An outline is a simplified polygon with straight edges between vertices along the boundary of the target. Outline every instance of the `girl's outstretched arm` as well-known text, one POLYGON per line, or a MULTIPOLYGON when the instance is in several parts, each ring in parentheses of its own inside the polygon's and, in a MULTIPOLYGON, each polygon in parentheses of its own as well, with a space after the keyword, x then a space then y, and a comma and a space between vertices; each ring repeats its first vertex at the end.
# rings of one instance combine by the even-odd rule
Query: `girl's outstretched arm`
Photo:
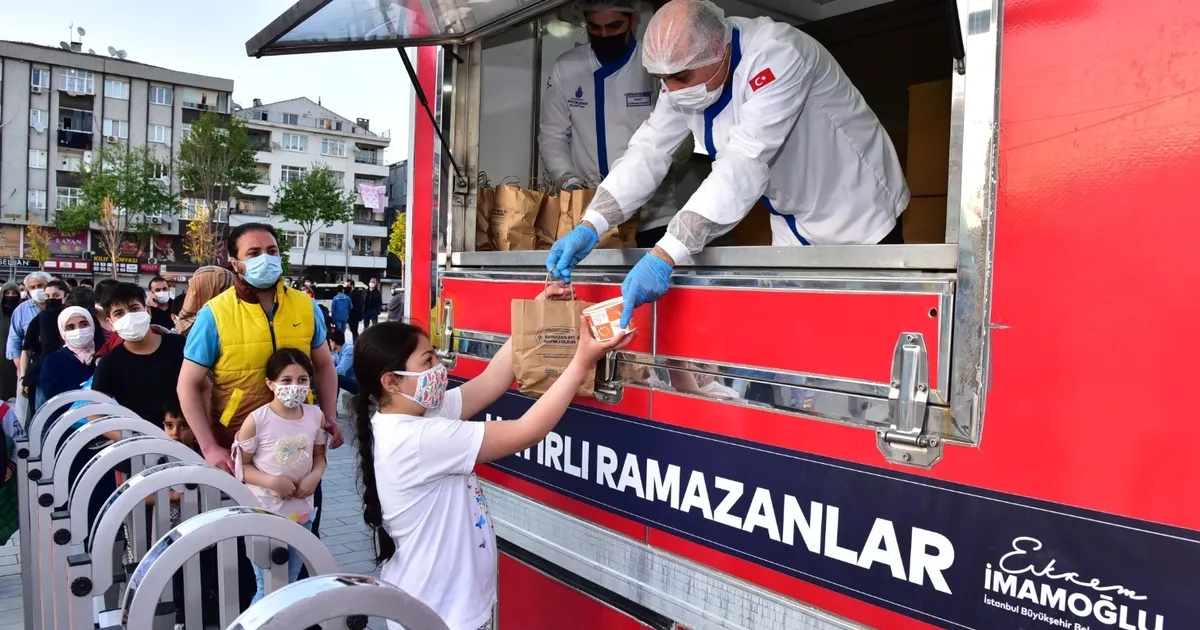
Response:
MULTIPOLYGON (((482 374, 461 386, 462 400, 462 419, 471 419, 491 405, 510 389, 515 380, 514 373, 512 342, 510 338, 492 359, 482 374)), ((556 283, 548 286, 536 299, 556 299, 566 296, 570 290, 563 285, 556 283)))

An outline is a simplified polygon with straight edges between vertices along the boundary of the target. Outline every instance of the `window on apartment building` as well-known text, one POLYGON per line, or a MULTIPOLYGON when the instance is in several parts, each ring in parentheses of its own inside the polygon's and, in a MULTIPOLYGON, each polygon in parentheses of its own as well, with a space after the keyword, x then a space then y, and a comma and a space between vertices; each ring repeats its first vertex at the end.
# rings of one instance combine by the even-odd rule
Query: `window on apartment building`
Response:
POLYGON ((40 88, 44 90, 48 90, 50 85, 50 70, 47 68, 42 68, 34 67, 31 71, 31 87, 40 88))
POLYGON ((297 232, 283 231, 280 235, 281 242, 288 248, 304 248, 305 244, 305 234, 297 232))
POLYGON ((171 130, 169 127, 160 125, 150 125, 149 128, 148 141, 152 143, 171 144, 171 130))
POLYGON ((60 156, 60 163, 58 169, 59 171, 72 172, 79 172, 83 164, 82 156, 66 154, 60 156))
POLYGON ((60 90, 74 93, 87 94, 94 94, 94 74, 89 71, 65 68, 60 71, 59 86, 60 90))
POLYGON ((262 121, 269 121, 269 112, 265 111, 260 111, 255 113, 255 118, 262 121))
POLYGON ((172 88, 163 86, 151 86, 149 90, 149 102, 153 104, 172 106, 173 98, 172 88))
POLYGON ((30 109, 30 126, 33 127, 40 132, 45 130, 48 125, 48 111, 44 109, 30 109))
POLYGON ((200 213, 207 210, 207 203, 204 199, 194 198, 184 198, 182 201, 182 206, 179 218, 182 220, 195 220, 200 213))
POLYGON ((129 100, 130 87, 128 82, 110 79, 105 81, 104 86, 104 94, 106 97, 125 100, 129 100))
POLYGON ((331 171, 331 175, 334 185, 338 188, 345 188, 345 173, 341 171, 331 171))
POLYGON ((299 118, 298 114, 290 113, 283 113, 281 116, 282 121, 284 124, 295 125, 299 124, 298 120, 299 118))
POLYGON ((281 147, 285 150, 303 152, 307 152, 307 143, 308 137, 304 135, 284 133, 281 137, 281 147))
POLYGON ((345 235, 333 233, 320 233, 319 238, 319 248, 323 250, 343 250, 344 236, 345 235))
POLYGON ((128 121, 108 119, 104 119, 102 132, 104 136, 109 138, 113 137, 123 139, 127 139, 129 134, 129 126, 128 121))
POLYGON ((342 131, 342 122, 337 120, 325 118, 321 118, 318 122, 318 127, 328 130, 342 131))
POLYGON ((352 252, 358 255, 364 255, 368 256, 373 255, 373 246, 374 238, 364 237, 352 237, 352 252))
POLYGON ((334 140, 324 139, 322 143, 321 151, 322 155, 340 157, 346 157, 346 142, 341 140, 334 140))
POLYGON ((33 149, 29 151, 29 167, 36 169, 43 169, 47 168, 47 151, 43 150, 33 149))
POLYGON ((280 182, 281 186, 285 186, 296 180, 300 179, 307 170, 305 167, 291 166, 283 165, 285 166, 281 166, 281 175, 280 182))
POLYGON ((169 166, 163 163, 155 163, 151 168, 150 179, 161 181, 165 183, 169 182, 170 176, 169 166))
POLYGON ((93 133, 93 115, 91 111, 63 107, 59 107, 60 121, 61 119, 60 129, 65 130, 89 133, 93 133))
POLYGON ((81 189, 72 187, 57 187, 57 208, 63 208, 72 207, 82 202, 81 189))
MULTIPOLYGON (((188 124, 181 124, 179 137, 181 141, 185 140, 190 136, 192 125, 188 124)), ((225 131, 222 129, 218 129, 218 131, 225 131)))
POLYGON ((28 190, 28 207, 31 209, 44 210, 47 206, 47 194, 45 190, 28 190))

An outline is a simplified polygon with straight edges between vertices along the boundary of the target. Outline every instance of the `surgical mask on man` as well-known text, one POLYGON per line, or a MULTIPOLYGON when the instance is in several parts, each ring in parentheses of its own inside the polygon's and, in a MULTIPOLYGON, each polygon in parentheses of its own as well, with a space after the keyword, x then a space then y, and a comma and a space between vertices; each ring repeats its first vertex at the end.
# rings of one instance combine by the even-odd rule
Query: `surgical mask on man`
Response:
POLYGON ((706 84, 721 73, 730 55, 726 54, 725 60, 710 77, 696 85, 667 92, 666 97, 671 104, 681 108, 696 111, 704 110, 719 99, 725 87, 723 82, 716 90, 709 91, 706 84))
POLYGON ((259 289, 268 289, 275 285, 282 274, 281 257, 267 254, 261 254, 244 262, 245 270, 243 277, 248 284, 259 289))
POLYGON ((46 301, 46 293, 44 288, 38 288, 32 290, 30 294, 31 298, 35 303, 42 304, 46 301))
POLYGON ((621 33, 621 34, 606 36, 588 35, 589 43, 592 50, 601 64, 607 64, 612 63, 620 59, 625 53, 629 47, 628 33, 621 33))
POLYGON ((149 331, 150 327, 151 317, 149 313, 144 311, 129 312, 113 323, 114 329, 123 340, 136 342, 143 339, 149 331))
POLYGON ((169 302, 172 296, 170 291, 165 290, 163 291, 158 291, 153 293, 155 301, 159 304, 165 304, 169 302))

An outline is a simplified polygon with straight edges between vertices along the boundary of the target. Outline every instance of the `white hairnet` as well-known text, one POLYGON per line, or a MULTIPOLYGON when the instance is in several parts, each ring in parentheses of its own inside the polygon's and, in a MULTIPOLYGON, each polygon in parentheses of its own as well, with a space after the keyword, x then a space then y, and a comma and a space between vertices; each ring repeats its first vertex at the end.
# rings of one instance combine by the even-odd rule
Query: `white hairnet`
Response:
POLYGON ((656 12, 649 22, 644 39, 642 53, 643 65, 650 74, 668 75, 716 63, 724 57, 726 45, 729 41, 729 32, 722 10, 708 0, 671 0, 656 12))
POLYGON ((637 13, 636 0, 586 0, 578 3, 578 9, 585 13, 590 12, 611 10, 626 13, 637 13))

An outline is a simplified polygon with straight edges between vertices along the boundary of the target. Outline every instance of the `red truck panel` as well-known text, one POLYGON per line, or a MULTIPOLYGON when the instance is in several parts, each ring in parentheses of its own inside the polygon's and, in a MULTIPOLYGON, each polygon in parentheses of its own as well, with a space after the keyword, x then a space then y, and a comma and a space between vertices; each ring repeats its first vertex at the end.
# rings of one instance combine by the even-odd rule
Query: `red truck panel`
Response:
POLYGON ((499 568, 499 628, 507 630, 561 630, 568 627, 574 630, 643 630, 643 624, 575 590, 560 583, 501 553, 499 568))

